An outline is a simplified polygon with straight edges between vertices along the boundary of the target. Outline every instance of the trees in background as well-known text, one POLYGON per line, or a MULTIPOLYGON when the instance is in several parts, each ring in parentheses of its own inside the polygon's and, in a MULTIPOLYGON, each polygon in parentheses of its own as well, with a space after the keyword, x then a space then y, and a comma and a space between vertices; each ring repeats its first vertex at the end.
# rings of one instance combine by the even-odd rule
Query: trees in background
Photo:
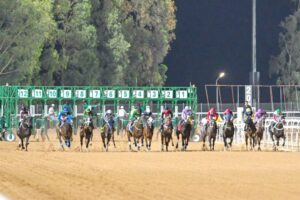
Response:
MULTIPOLYGON (((291 0, 295 3, 296 11, 292 14, 285 18, 285 19, 280 25, 282 31, 279 35, 279 43, 280 51, 277 56, 272 56, 270 62, 270 76, 277 76, 277 83, 283 85, 300 85, 300 25, 299 27, 300 21, 300 0, 291 0)), ((294 100, 296 96, 295 88, 291 88, 284 91, 286 96, 289 100, 294 100)))
POLYGON ((1 0, 0 5, 0 83, 21 84, 66 85, 95 85, 99 84, 112 85, 163 85, 166 79, 167 66, 163 64, 164 59, 170 49, 170 44, 175 38, 174 32, 176 25, 174 0, 48 0, 41 1, 29 0, 1 0))

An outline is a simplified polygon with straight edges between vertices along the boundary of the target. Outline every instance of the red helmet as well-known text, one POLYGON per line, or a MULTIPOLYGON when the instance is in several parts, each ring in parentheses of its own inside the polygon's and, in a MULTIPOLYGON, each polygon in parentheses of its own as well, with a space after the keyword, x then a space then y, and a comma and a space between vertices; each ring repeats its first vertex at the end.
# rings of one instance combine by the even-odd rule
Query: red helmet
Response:
POLYGON ((228 108, 223 112, 226 114, 232 113, 231 109, 229 108, 228 108))

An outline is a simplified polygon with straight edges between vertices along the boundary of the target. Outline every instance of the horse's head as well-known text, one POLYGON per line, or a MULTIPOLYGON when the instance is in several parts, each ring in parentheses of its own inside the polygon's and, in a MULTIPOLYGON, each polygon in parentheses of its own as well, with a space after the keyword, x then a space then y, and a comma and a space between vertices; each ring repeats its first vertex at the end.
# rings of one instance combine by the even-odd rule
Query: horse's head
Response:
POLYGON ((22 126, 28 128, 30 128, 32 125, 32 117, 28 115, 25 115, 22 121, 22 126))
POLYGON ((152 117, 148 117, 147 122, 147 124, 151 127, 153 124, 153 118, 152 117))
POLYGON ((163 123, 164 129, 172 128, 171 127, 172 123, 172 119, 171 116, 168 116, 164 118, 164 122, 163 123))
POLYGON ((137 117, 137 118, 134 123, 134 125, 138 128, 142 128, 143 124, 142 118, 141 117, 137 117))
POLYGON ((208 127, 215 127, 216 125, 216 120, 212 118, 209 122, 208 125, 208 127))

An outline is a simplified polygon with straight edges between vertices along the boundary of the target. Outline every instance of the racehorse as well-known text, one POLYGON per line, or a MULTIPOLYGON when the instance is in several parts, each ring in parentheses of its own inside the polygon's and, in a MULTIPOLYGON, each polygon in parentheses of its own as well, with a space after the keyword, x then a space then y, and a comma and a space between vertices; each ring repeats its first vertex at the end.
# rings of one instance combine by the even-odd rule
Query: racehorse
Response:
POLYGON ((126 131, 128 140, 129 150, 132 150, 131 146, 131 142, 130 138, 133 137, 134 141, 134 145, 136 146, 139 151, 141 146, 140 141, 142 142, 143 138, 143 125, 142 120, 139 116, 133 123, 132 132, 130 132, 130 124, 132 123, 128 123, 127 128, 126 126, 126 131))
MULTIPOLYGON (((103 144, 104 147, 107 152, 108 150, 108 148, 110 140, 112 140, 115 148, 116 148, 114 137, 114 129, 111 124, 110 122, 106 122, 106 123, 101 130, 101 136, 103 144)), ((111 120, 113 120, 112 118, 111 120)))
POLYGON ((258 146, 258 151, 261 151, 261 147, 260 146, 262 138, 263 140, 263 135, 265 128, 265 117, 262 117, 261 119, 257 121, 255 126, 256 128, 256 139, 258 146))
POLYGON ((59 142, 63 150, 64 150, 64 146, 62 140, 64 140, 65 145, 69 148, 71 147, 72 135, 72 127, 71 122, 68 122, 66 116, 64 116, 61 123, 63 123, 63 126, 62 124, 61 128, 59 127, 59 123, 56 128, 57 136, 59 140, 59 142), (60 130, 58 129, 62 129, 60 130))
POLYGON ((17 135, 19 138, 20 139, 19 144, 19 148, 25 149, 27 151, 28 149, 29 139, 32 133, 32 118, 30 116, 26 115, 20 123, 20 126, 17 131, 17 135), (24 145, 24 138, 25 140, 25 148, 24 145))
POLYGON ((231 151, 233 139, 234 133, 235 129, 234 131, 234 126, 232 121, 227 121, 224 125, 223 130, 223 134, 224 146, 224 150, 226 149, 230 149, 231 151), (228 144, 227 141, 228 137, 230 140, 230 141, 228 144))
POLYGON ((178 149, 178 143, 180 135, 181 133, 182 137, 182 149, 180 150, 184 151, 187 150, 188 142, 189 144, 190 135, 192 128, 193 118, 190 114, 189 116, 188 114, 187 119, 182 125, 182 122, 179 122, 177 128, 176 127, 176 132, 177 140, 176 149, 178 149))
POLYGON ((205 145, 206 137, 208 137, 209 144, 210 150, 210 151, 214 151, 214 147, 217 133, 217 125, 215 120, 213 119, 212 119, 207 123, 206 127, 207 126, 203 139, 203 149, 206 149, 205 145))
POLYGON ((249 139, 250 146, 250 150, 253 150, 254 149, 257 135, 256 134, 256 128, 254 124, 253 123, 252 119, 249 116, 245 123, 245 136, 246 150, 248 150, 248 141, 249 139))
POLYGON ((144 124, 143 133, 146 145, 146 147, 150 152, 151 148, 151 144, 154 130, 153 123, 153 118, 151 117, 144 117, 144 124))
POLYGON ((163 128, 161 135, 161 151, 164 151, 164 144, 166 147, 166 151, 168 151, 168 148, 170 140, 172 140, 172 146, 174 146, 172 138, 172 131, 173 133, 172 124, 172 120, 171 116, 169 116, 164 119, 163 128))
POLYGON ((88 117, 85 121, 80 131, 80 142, 81 146, 80 147, 80 151, 82 151, 83 139, 84 138, 85 138, 85 142, 86 148, 88 151, 89 144, 92 138, 93 133, 92 118, 90 117, 88 117))
POLYGON ((278 122, 272 122, 268 129, 273 143, 273 147, 274 151, 278 150, 279 142, 280 138, 283 138, 283 142, 282 146, 286 145, 285 144, 286 136, 284 130, 284 126, 285 120, 283 116, 279 118, 278 122), (276 140, 276 144, 275 146, 274 135, 276 140))

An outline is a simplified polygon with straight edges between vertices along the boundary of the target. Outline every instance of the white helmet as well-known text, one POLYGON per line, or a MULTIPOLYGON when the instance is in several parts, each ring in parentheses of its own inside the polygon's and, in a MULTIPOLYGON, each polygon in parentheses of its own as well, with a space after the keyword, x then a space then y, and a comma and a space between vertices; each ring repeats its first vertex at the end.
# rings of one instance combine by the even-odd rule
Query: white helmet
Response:
POLYGON ((124 109, 124 106, 121 106, 120 109, 124 109))
POLYGON ((53 107, 56 105, 52 104, 50 105, 53 107))
POLYGON ((113 112, 110 110, 111 109, 107 110, 107 112, 105 113, 110 114, 113 112))
POLYGON ((189 109, 189 107, 187 106, 185 106, 185 110, 189 109))

